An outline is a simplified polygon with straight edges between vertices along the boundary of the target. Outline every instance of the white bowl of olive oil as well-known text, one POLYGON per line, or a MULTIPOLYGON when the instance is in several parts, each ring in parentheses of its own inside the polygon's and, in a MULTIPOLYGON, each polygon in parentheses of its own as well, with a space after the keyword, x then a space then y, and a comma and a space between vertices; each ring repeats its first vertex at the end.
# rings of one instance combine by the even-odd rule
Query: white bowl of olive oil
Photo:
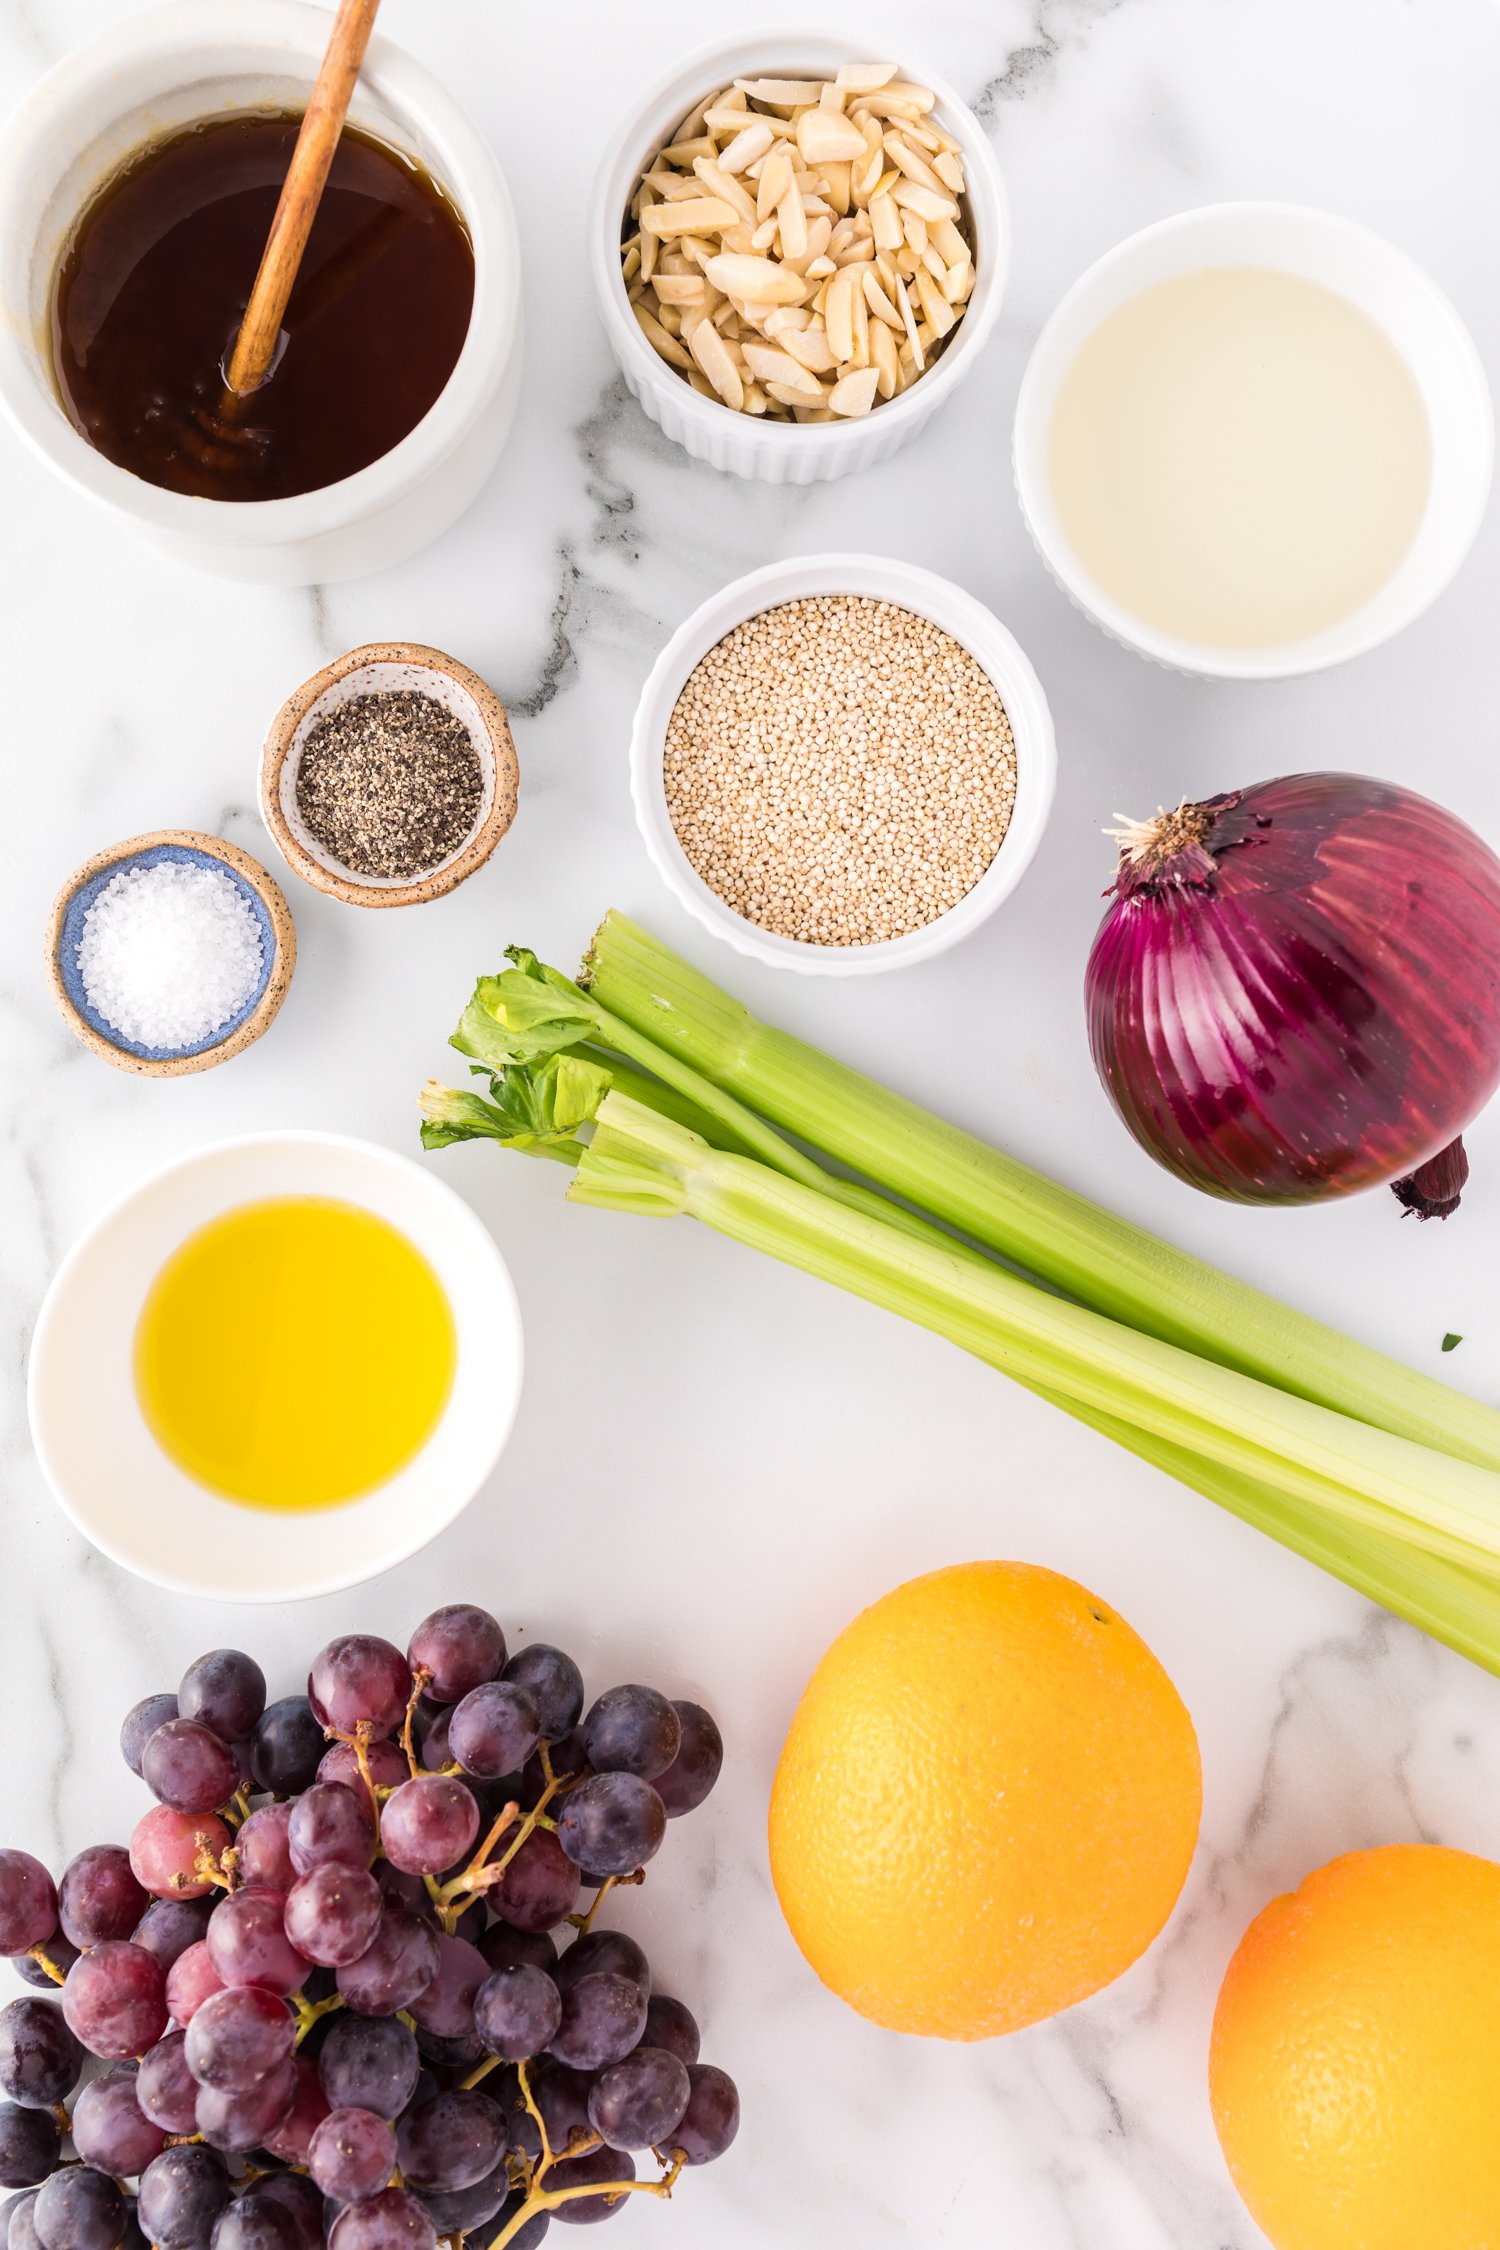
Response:
POLYGON ((452 1189, 408 1158, 343 1135, 286 1132, 246 1136, 211 1145, 145 1179, 100 1219, 64 1259, 43 1304, 30 1355, 29 1404, 34 1447, 58 1501, 79 1529, 115 1562, 168 1589, 213 1599, 278 1602, 340 1591, 407 1559, 459 1516, 496 1466, 514 1423, 522 1379, 522 1326, 510 1274, 487 1228, 452 1189))
POLYGON ((1428 275, 1396 246, 1333 213, 1291 205, 1248 203, 1202 207, 1151 226, 1108 251, 1063 297, 1038 337, 1020 389, 1014 435, 1014 473, 1023 516, 1042 559, 1067 596, 1117 641, 1180 671, 1222 678, 1280 678, 1314 671, 1372 649, 1411 622, 1439 596, 1467 554, 1485 512, 1493 458, 1492 407, 1479 356, 1457 312, 1428 275))

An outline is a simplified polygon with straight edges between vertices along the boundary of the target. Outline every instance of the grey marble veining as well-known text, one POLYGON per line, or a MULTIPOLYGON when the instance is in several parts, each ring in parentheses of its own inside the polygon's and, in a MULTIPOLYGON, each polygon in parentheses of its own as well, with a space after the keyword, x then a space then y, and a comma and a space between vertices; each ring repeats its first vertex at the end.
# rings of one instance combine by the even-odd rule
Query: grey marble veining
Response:
MULTIPOLYGON (((1393 235, 1450 290, 1500 379, 1500 15, 1483 0, 825 0, 820 16, 918 68, 927 60, 976 98, 1007 175, 1016 229, 1012 284, 987 364, 918 447, 859 482, 793 493, 731 483, 687 462, 640 416, 610 364, 583 271, 585 164, 556 179, 556 119, 592 151, 631 92, 677 53, 742 22, 727 0, 664 0, 646 15, 600 0, 525 11, 488 0, 386 0, 382 23, 464 93, 507 165, 528 253, 528 366, 519 425, 499 473, 439 547, 383 579, 282 593, 185 578, 60 491, 0 433, 0 703, 8 808, 0 923, 0 1631, 7 1685, 0 1835, 52 1858, 127 1831, 143 1800, 114 1747, 122 1712, 205 1647, 243 1638, 286 1693, 329 1632, 357 1623, 401 1637, 428 1606, 464 1591, 577 1652, 593 1685, 642 1676, 713 1705, 731 1744, 725 1784, 620 1905, 743 2088, 747 2119, 734 2157, 684 2184, 673 2210, 629 2209, 610 2242, 792 2250, 1257 2250, 1210 2126, 1204 2068, 1214 1993, 1237 1937, 1265 1900, 1338 1851, 1418 1837, 1500 1854, 1500 1687, 944 1345, 702 1234, 563 1208, 554 1172, 464 1149, 435 1160, 498 1234, 522 1294, 531 1364, 517 1435, 490 1490, 413 1564, 352 1594, 288 1611, 236 1611, 160 1596, 109 1566, 66 1529, 29 1457, 22 1385, 28 1333, 49 1275, 77 1232, 143 1171, 218 1134, 284 1124, 335 1127, 412 1148, 415 1088, 436 1071, 473 976, 519 940, 566 964, 611 903, 649 920, 765 1012, 1205 1254, 1452 1381, 1500 1396, 1500 1123, 1479 1125, 1466 1208, 1446 1230, 1401 1222, 1388 1199, 1267 1218, 1191 1198, 1122 1135, 1090 1076, 1078 986, 1107 871, 1110 814, 1316 762, 1411 777, 1500 837, 1494 659, 1500 556, 1494 512, 1452 592, 1399 642, 1334 675, 1254 690, 1158 674, 1098 636, 1044 578, 1017 519, 1008 476, 1009 418, 1029 343, 1064 287, 1120 234, 1193 203, 1254 194, 1324 203, 1393 235), (1143 1963, 1096 2001, 1016 2039, 972 2049, 900 2041, 863 2024, 818 1988, 784 1933, 764 1862, 765 1799, 789 1713, 818 1653, 861 1604, 920 1569, 988 1554, 1036 1558, 1096 1586, 1157 1649, 1195 1714, 1207 1777, 1202 1845, 1178 1914, 1143 1963), (725 579, 789 552, 859 547, 900 552, 955 577, 998 610, 1034 659, 1057 716, 1061 787, 1051 831, 1023 890, 966 948, 901 978, 837 987, 755 971, 684 923, 654 881, 631 820, 624 753, 636 691, 667 632, 725 579), (165 1085, 118 1078, 71 1045, 51 1011, 38 954, 50 894, 100 843, 156 825, 208 826, 270 857, 254 808, 255 754, 269 714, 309 672, 356 641, 431 640, 477 667, 511 704, 523 771, 521 818, 491 867, 450 899, 411 915, 354 914, 288 881, 302 955, 287 1006, 267 1040, 224 1071, 165 1085)), ((131 0, 0 0, 0 103, 131 0)))

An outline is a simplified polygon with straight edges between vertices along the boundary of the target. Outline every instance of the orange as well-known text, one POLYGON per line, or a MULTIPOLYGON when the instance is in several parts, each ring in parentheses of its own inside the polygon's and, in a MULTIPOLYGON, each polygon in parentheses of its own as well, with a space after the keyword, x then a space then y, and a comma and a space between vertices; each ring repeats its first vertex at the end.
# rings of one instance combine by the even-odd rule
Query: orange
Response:
POLYGON ((856 1618, 821 1659, 794 1718, 776 1776, 770 1812, 770 1867, 792 1935, 821 1980, 863 2015, 894 2030, 962 2040, 980 2040, 1023 2027, 1087 1997, 1125 1971, 1160 1932, 1180 1892, 1196 1841, 1201 1808, 1201 1766, 1192 1723, 1170 1680, 1145 1644, 1113 1609, 1069 1579, 1026 1563, 983 1562, 942 1570, 899 1587, 856 1618))
POLYGON ((1210 2099, 1223 2150, 1239 2192, 1277 2250, 1500 2250, 1500 1865, 1462 1852, 1421 1844, 1368 1850, 1337 1859, 1267 1906, 1243 1937, 1220 1991, 1210 2048, 1210 2099))

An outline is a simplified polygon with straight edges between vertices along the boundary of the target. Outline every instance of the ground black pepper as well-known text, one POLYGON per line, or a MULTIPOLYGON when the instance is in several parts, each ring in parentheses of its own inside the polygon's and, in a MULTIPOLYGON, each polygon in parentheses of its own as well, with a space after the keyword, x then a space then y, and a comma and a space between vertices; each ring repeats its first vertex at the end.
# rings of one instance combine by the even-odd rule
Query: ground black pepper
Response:
POLYGON ((407 879, 433 869, 462 844, 478 823, 483 797, 483 770, 466 725, 433 697, 417 692, 392 690, 352 698, 320 719, 308 736, 297 768, 297 809, 315 843, 354 875, 407 879))

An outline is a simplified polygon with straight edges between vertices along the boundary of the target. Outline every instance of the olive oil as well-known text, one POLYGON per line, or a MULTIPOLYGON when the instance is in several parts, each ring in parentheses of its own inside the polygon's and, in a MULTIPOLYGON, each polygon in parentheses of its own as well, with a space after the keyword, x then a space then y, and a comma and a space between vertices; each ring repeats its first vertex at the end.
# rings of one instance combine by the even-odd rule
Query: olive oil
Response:
POLYGON ((224 1497, 269 1510, 315 1509, 347 1502, 386 1482, 414 1457, 435 1429, 450 1392, 456 1353, 453 1319, 444 1291, 428 1262, 399 1231, 368 1211, 336 1199, 306 1196, 269 1199, 241 1205, 197 1230, 166 1261, 148 1293, 135 1336, 135 1376, 142 1411, 161 1448, 187 1474, 224 1497))
POLYGON ((1349 618, 1391 578, 1412 545, 1426 505, 1431 473, 1430 435, 1424 403, 1411 370, 1381 329, 1343 296, 1303 277, 1270 269, 1225 267, 1184 274, 1146 289, 1106 317, 1082 345, 1060 384, 1050 432, 1050 480, 1063 530, 1079 559, 1101 588, 1140 621, 1201 646, 1267 647, 1304 639, 1349 618))

